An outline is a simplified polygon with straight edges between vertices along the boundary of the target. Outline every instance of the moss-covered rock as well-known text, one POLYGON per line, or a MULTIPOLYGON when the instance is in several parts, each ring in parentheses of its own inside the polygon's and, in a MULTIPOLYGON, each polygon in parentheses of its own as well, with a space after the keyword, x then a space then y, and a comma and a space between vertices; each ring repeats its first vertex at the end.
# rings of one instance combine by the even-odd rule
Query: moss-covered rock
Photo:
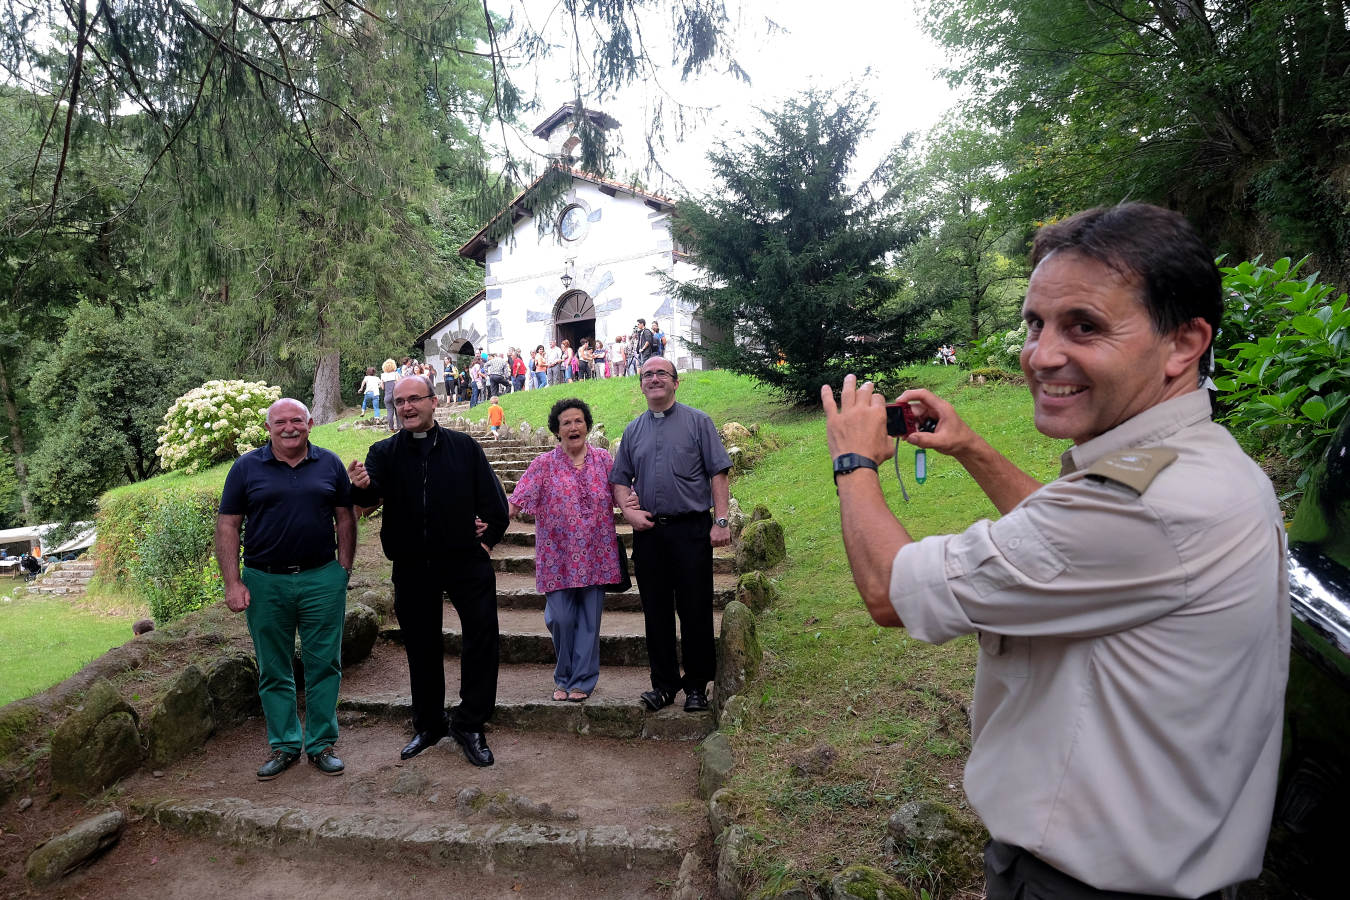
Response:
POLYGON ((729 739, 725 733, 718 731, 708 736, 699 747, 700 760, 699 783, 700 796, 707 800, 724 785, 734 767, 734 753, 729 739))
POLYGON ((784 530, 777 520, 771 518, 749 522, 742 530, 736 553, 736 567, 738 571, 744 572, 770 569, 782 562, 786 555, 784 530))
POLYGON ((96 793, 139 767, 145 755, 136 713, 120 696, 111 683, 102 679, 94 683, 84 698, 84 703, 57 728, 52 739, 51 768, 53 785, 59 790, 70 790, 83 795, 96 793))
POLYGON ((717 642, 716 701, 720 710, 726 699, 742 692, 747 682, 756 675, 762 660, 762 650, 757 637, 754 615, 746 605, 733 599, 723 611, 720 634, 717 642))
POLYGON ((149 748, 148 759, 154 768, 167 767, 203 744, 215 728, 213 708, 206 677, 196 665, 189 665, 179 676, 167 692, 153 707, 147 717, 145 733, 149 748))
POLYGON ((110 846, 118 840, 126 822, 124 813, 114 810, 80 822, 64 833, 49 840, 37 848, 28 858, 25 875, 34 886, 44 886, 55 882, 110 846))
POLYGON ((865 865, 852 865, 838 874, 830 883, 828 897, 832 900, 915 900, 914 892, 897 880, 881 870, 865 865))
POLYGON ((759 571, 749 571, 742 574, 739 578, 736 590, 736 599, 743 603, 756 613, 761 612, 773 605, 781 596, 776 583, 759 571))
POLYGON ((341 664, 344 668, 358 663, 369 657, 379 633, 379 620, 373 609, 361 603, 351 603, 345 612, 341 650, 341 664))
POLYGON ((950 884, 961 884, 975 877, 982 869, 981 850, 984 836, 979 829, 960 817, 950 806, 934 801, 915 801, 903 805, 890 818, 887 825, 888 836, 896 853, 902 856, 918 857, 929 871, 950 884))
POLYGON ((227 728, 240 723, 251 717, 261 715, 261 707, 258 692, 259 673, 254 656, 237 651, 217 659, 208 667, 206 674, 207 689, 211 699, 213 712, 218 728, 227 728))

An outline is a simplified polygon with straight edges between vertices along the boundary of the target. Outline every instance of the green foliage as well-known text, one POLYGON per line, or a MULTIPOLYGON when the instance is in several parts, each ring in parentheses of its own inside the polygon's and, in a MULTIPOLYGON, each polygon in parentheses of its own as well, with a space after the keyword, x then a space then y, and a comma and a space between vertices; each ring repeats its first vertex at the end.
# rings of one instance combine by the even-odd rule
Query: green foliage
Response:
MULTIPOLYGON (((1346 294, 1318 281, 1317 273, 1300 279, 1297 274, 1306 259, 1295 263, 1285 257, 1266 267, 1259 258, 1221 269, 1227 298, 1224 323, 1215 347, 1219 372, 1214 381, 1219 390, 1224 422, 1239 432, 1253 434, 1261 445, 1275 448, 1293 460, 1316 457, 1321 452, 1350 404, 1350 315, 1346 294)), ((1301 491, 1306 479, 1306 472, 1297 485, 1301 491)))
POLYGON ((88 518, 100 493, 123 482, 145 479, 158 469, 156 430, 170 399, 193 383, 200 383, 203 364, 189 331, 161 306, 145 301, 123 315, 113 308, 82 300, 70 314, 64 336, 33 372, 32 391, 43 441, 31 460, 30 489, 39 513, 66 521, 88 518))
POLYGON ((1186 213, 1210 242, 1246 256, 1293 246, 1314 250, 1323 272, 1344 279, 1350 254, 1349 187, 1344 176, 1350 137, 1350 95, 1345 74, 1350 64, 1350 40, 1344 3, 1321 0, 1218 0, 1214 2, 1063 3, 1059 0, 925 0, 925 27, 950 53, 949 81, 967 95, 963 118, 990 132, 989 144, 1000 161, 1015 220, 1028 224, 1125 198, 1165 204, 1186 213))
POLYGON ((281 397, 280 389, 258 382, 211 380, 177 398, 164 415, 164 424, 158 427, 159 438, 156 452, 166 471, 182 470, 190 475, 219 461, 236 458, 268 440, 264 425, 268 408, 281 397))
POLYGON ((1024 320, 1019 326, 1006 332, 992 334, 972 345, 967 362, 974 367, 982 366, 1013 372, 1020 371, 1020 355, 1027 336, 1027 325, 1024 320))
POLYGON ((134 551, 129 567, 129 575, 137 581, 156 621, 164 624, 220 599, 223 595, 222 579, 213 554, 213 539, 218 495, 213 490, 164 491, 146 510, 146 517, 137 524, 132 540, 134 551))
POLYGON ((706 275, 696 280, 669 284, 680 299, 697 307, 708 326, 697 349, 718 365, 753 377, 797 403, 811 402, 823 382, 839 383, 847 372, 869 377, 928 354, 934 347, 911 340, 913 329, 927 317, 929 306, 897 300, 898 283, 885 269, 886 257, 914 239, 895 214, 892 197, 874 199, 870 189, 883 175, 876 171, 856 189, 849 187, 858 143, 867 132, 874 106, 856 91, 838 95, 812 91, 786 102, 780 111, 763 113, 764 125, 734 146, 726 144, 708 157, 722 187, 701 201, 681 203, 678 240, 706 275))

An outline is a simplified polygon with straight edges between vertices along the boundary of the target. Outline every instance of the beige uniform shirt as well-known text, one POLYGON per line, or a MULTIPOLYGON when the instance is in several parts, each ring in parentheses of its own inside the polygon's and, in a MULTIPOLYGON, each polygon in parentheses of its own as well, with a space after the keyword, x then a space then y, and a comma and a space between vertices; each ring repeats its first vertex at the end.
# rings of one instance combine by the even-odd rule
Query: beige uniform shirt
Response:
POLYGON ((1207 393, 1196 390, 1161 404, 1063 455, 1061 478, 1037 491, 996 522, 980 521, 961 534, 931 537, 901 548, 893 563, 890 593, 893 606, 913 637, 934 643, 977 631, 980 645, 973 710, 973 748, 964 773, 967 796, 995 839, 1023 847, 1060 870, 1101 889, 1193 897, 1259 874, 1275 796, 1290 635, 1283 523, 1270 482, 1223 428, 1210 421, 1207 393), (1129 448, 1166 448, 1177 455, 1141 492, 1087 470, 1137 462, 1129 448))

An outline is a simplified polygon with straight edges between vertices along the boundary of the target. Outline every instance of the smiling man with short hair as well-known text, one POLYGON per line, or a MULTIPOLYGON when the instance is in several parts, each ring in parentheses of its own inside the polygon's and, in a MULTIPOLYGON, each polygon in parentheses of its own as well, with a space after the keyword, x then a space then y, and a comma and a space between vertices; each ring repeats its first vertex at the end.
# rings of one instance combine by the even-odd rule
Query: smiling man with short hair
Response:
POLYGON ((272 754, 258 771, 259 781, 275 778, 298 759, 302 749, 321 773, 340 776, 345 767, 332 748, 338 737, 336 708, 341 676, 341 646, 347 585, 354 557, 356 530, 351 504, 349 480, 337 455, 308 442, 313 423, 307 408, 297 400, 286 398, 276 401, 267 412, 268 443, 238 458, 227 474, 215 530, 215 546, 229 610, 245 613, 259 665, 259 690, 272 754), (305 725, 301 732, 292 662, 296 635, 300 636, 305 677, 305 725), (241 529, 244 569, 240 571, 241 529))
POLYGON ((1002 515, 956 534, 914 539, 888 509, 876 466, 893 454, 882 396, 847 375, 837 406, 830 386, 821 388, 846 548, 855 582, 874 620, 936 644, 970 632, 980 636, 965 792, 993 838, 985 851, 987 897, 1124 898, 1130 896, 1218 897, 1221 890, 1259 874, 1275 796, 1290 635, 1283 521, 1269 480, 1210 414, 1209 396, 1200 387, 1223 308, 1214 256, 1182 216, 1155 206, 1127 204, 1090 210, 1046 227, 1036 236, 1023 314, 1029 330, 1021 355, 1039 432, 1071 441, 1058 479, 1045 486, 1002 456, 965 424, 950 405, 924 389, 901 393, 920 418, 936 418, 936 432, 908 434, 908 442, 953 456, 971 474, 1002 515))

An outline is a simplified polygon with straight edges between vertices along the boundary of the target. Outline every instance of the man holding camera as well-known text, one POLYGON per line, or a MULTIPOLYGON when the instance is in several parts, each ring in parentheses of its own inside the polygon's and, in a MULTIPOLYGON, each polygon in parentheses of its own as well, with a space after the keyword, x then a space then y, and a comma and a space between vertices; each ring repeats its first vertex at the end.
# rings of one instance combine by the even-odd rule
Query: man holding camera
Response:
POLYGON ((914 540, 885 504, 876 467, 893 454, 883 398, 848 375, 837 406, 829 386, 822 388, 846 549, 854 580, 874 620, 934 643, 976 632, 980 647, 972 714, 972 749, 965 773, 965 793, 993 836, 985 851, 987 896, 1119 897, 1132 895, 1206 897, 1259 874, 1275 796, 1290 629, 1282 520, 1270 483, 1225 430, 1210 420, 1209 397, 1199 388, 1222 311, 1220 280, 1212 255, 1183 217, 1155 206, 1130 204, 1086 211, 1038 232, 1023 314, 1029 330, 1020 361, 1033 397, 1036 428, 1046 436, 1071 440, 1058 479, 1045 486, 1020 470, 971 430, 948 403, 921 389, 900 395, 920 419, 936 419, 935 432, 910 431, 907 442, 951 455, 972 475, 1003 516, 957 533, 914 540))

